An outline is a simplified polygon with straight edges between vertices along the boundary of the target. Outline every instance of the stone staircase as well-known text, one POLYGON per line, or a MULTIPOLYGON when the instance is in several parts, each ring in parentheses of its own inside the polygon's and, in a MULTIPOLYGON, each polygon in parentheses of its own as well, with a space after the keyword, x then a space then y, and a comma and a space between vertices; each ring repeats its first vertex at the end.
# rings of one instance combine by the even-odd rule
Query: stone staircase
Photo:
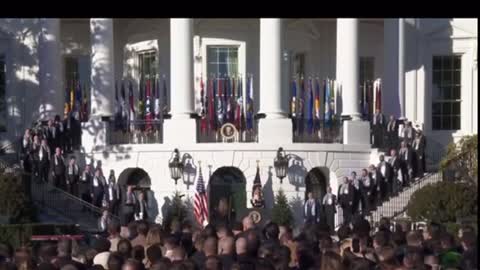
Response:
POLYGON ((392 218, 397 217, 406 211, 407 206, 413 193, 418 190, 427 185, 435 183, 442 181, 442 174, 438 172, 434 173, 430 173, 426 174, 423 178, 417 180, 408 187, 404 188, 397 196, 390 198, 390 200, 386 201, 374 211, 373 211, 369 217, 369 220, 374 224, 378 222, 383 217, 392 218))

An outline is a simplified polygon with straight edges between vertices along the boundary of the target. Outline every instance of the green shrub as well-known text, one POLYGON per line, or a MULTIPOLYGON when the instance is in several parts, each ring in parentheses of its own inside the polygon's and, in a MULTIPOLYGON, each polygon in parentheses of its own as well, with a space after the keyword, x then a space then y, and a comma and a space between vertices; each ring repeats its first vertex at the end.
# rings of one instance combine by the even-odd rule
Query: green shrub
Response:
POLYGON ((21 174, 13 173, 2 173, 0 176, 0 216, 6 217, 12 223, 23 223, 32 222, 34 210, 31 203, 30 203, 25 190, 27 188, 24 184, 21 174))
POLYGON ((448 147, 446 155, 440 163, 440 168, 443 173, 449 170, 454 170, 454 172, 458 173, 458 176, 461 180, 477 184, 478 180, 478 137, 475 133, 475 135, 463 137, 457 144, 451 143, 448 147))
POLYGON ((171 203, 169 207, 168 208, 168 212, 163 222, 163 224, 164 228, 168 229, 173 221, 180 222, 178 223, 183 224, 186 220, 188 215, 188 211, 187 207, 185 203, 182 199, 180 192, 176 191, 178 192, 175 192, 171 199, 171 203))
POLYGON ((416 191, 412 196, 407 206, 407 214, 414 221, 432 221, 445 224, 458 222, 461 218, 474 218, 477 214, 477 191, 476 186, 471 183, 465 182, 448 182, 443 181, 435 184, 428 185, 416 191))
POLYGON ((281 188, 275 198, 275 203, 272 209, 272 221, 280 225, 292 226, 294 222, 294 218, 292 212, 288 203, 288 200, 283 190, 281 188))

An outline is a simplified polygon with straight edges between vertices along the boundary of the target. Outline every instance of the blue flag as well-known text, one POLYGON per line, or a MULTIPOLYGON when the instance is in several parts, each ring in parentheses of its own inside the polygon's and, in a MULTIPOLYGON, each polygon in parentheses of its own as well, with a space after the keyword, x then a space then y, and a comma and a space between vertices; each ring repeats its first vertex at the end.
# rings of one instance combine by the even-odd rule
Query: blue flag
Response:
POLYGON ((307 127, 308 133, 313 134, 314 129, 313 126, 313 113, 314 99, 313 92, 312 79, 310 78, 308 82, 308 96, 307 113, 306 117, 307 123, 307 127))
POLYGON ((248 76, 247 88, 247 92, 246 119, 246 129, 249 130, 253 130, 254 123, 253 106, 253 97, 252 99, 253 93, 253 78, 251 75, 249 78, 248 76))
POLYGON ((324 81, 325 85, 325 95, 324 99, 325 103, 325 112, 324 119, 325 127, 330 127, 331 123, 331 119, 330 102, 330 84, 328 79, 324 81))

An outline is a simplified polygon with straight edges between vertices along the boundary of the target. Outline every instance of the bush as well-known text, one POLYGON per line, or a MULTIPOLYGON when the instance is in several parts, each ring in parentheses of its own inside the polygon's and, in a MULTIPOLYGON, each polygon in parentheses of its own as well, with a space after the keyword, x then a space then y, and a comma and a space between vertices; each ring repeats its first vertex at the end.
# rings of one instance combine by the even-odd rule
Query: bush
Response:
POLYGON ((31 222, 33 218, 34 208, 33 210, 32 205, 29 201, 25 189, 29 187, 24 186, 23 180, 20 174, 14 173, 2 173, 0 176, 0 215, 7 219, 11 223, 24 223, 31 222))
POLYGON ((293 226, 294 220, 292 212, 289 205, 288 204, 288 200, 283 190, 281 188, 275 198, 275 203, 272 209, 272 221, 280 225, 293 226))
POLYGON ((415 221, 420 221, 437 222, 443 224, 459 222, 463 218, 474 218, 476 221, 477 211, 477 189, 472 183, 464 182, 447 182, 443 181, 435 184, 428 185, 416 191, 412 196, 407 206, 407 215, 411 217, 415 221))
POLYGON ((478 180, 478 137, 475 133, 475 135, 463 137, 457 144, 451 143, 448 147, 446 156, 442 160, 440 164, 440 168, 443 173, 451 169, 456 173, 458 173, 458 177, 462 180, 476 184, 477 184, 478 180))
POLYGON ((164 228, 169 228, 171 224, 174 220, 180 223, 181 224, 185 222, 187 218, 188 214, 188 210, 185 203, 182 199, 183 196, 177 190, 172 197, 170 206, 168 208, 168 212, 164 220, 163 224, 164 228))

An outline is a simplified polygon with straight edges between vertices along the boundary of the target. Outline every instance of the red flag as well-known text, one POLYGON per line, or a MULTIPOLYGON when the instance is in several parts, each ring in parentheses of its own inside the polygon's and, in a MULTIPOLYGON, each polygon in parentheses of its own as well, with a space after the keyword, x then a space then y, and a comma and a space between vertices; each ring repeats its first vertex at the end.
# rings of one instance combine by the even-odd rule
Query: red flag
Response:
POLYGON ((215 98, 213 92, 213 80, 212 78, 208 80, 208 95, 209 101, 208 99, 208 104, 209 130, 211 131, 215 129, 215 105, 214 100, 215 98))
POLYGON ((203 78, 202 76, 200 83, 200 88, 201 106, 201 115, 200 130, 201 134, 202 134, 206 133, 207 129, 207 122, 205 105, 204 98, 204 85, 203 78))

